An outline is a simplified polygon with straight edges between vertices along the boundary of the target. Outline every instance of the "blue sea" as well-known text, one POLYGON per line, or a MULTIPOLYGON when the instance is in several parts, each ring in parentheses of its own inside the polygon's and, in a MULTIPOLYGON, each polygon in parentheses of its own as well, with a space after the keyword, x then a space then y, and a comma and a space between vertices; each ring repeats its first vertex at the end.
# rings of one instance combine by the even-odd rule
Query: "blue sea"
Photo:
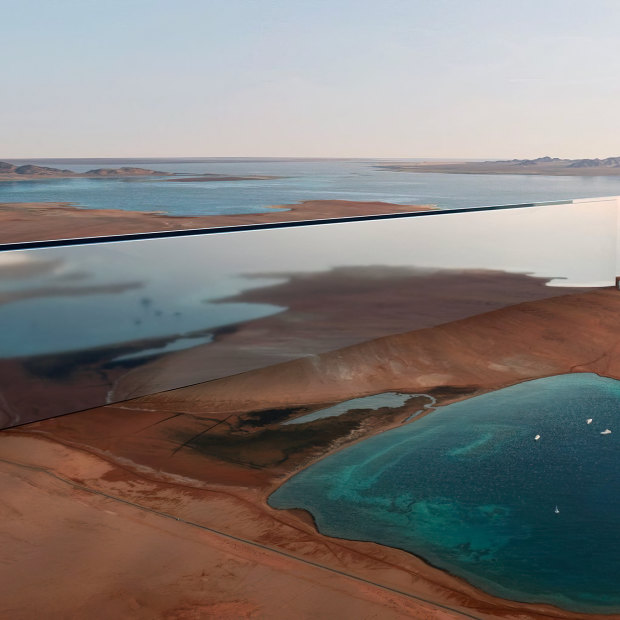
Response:
POLYGON ((527 382, 436 409, 422 419, 368 439, 329 456, 295 475, 268 499, 275 508, 304 508, 313 514, 321 533, 336 537, 375 542, 404 549, 494 595, 523 602, 543 602, 579 612, 620 613, 620 382, 592 374, 567 374, 527 382))
MULTIPOLYGON (((266 175, 282 177, 274 180, 227 181, 223 182, 165 182, 153 179, 60 179, 8 182, 0 182, 0 202, 68 202, 84 208, 112 208, 137 211, 160 211, 174 215, 201 215, 263 212, 270 205, 289 204, 304 200, 337 199, 364 201, 383 201, 401 204, 435 204, 446 209, 466 207, 536 202, 615 195, 620 194, 620 177, 557 177, 517 175, 471 175, 406 173, 377 168, 385 160, 297 159, 206 158, 201 159, 61 160, 20 160, 13 163, 28 163, 68 169, 80 172, 99 167, 135 166, 164 171, 193 174, 266 175)), ((394 162, 411 160, 389 160, 394 162)))

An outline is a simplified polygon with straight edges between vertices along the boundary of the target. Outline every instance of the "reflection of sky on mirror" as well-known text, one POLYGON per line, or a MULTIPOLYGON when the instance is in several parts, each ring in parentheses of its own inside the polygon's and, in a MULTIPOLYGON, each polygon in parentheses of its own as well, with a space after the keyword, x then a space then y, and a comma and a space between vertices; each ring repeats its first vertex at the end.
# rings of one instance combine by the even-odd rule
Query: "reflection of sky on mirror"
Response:
POLYGON ((273 314, 282 309, 274 305, 219 302, 244 290, 283 281, 272 274, 322 271, 335 267, 367 265, 408 266, 425 268, 506 270, 555 279, 552 285, 583 286, 612 285, 615 277, 616 237, 616 201, 604 199, 596 202, 360 222, 230 233, 5 253, 0 255, 0 294, 25 289, 43 289, 41 296, 0 305, 0 317, 5 333, 0 350, 2 356, 69 350, 174 334, 182 335, 273 314), (32 269, 22 279, 2 278, 2 274, 29 264, 32 269), (105 286, 127 285, 125 291, 106 295, 105 286), (61 292, 70 288, 71 296, 61 292))
MULTIPOLYGON (((601 199, 600 201, 537 207, 346 223, 317 226, 219 234, 208 239, 197 237, 185 240, 165 239, 149 242, 151 247, 132 245, 132 256, 174 254, 183 243, 184 277, 193 278, 202 271, 213 268, 223 274, 246 273, 269 273, 324 270, 337 266, 362 265, 408 266, 453 269, 488 269, 527 273, 548 278, 566 278, 566 286, 599 286, 613 284, 615 273, 616 239, 616 199, 601 199)), ((163 267, 171 273, 178 268, 171 261, 163 267)))

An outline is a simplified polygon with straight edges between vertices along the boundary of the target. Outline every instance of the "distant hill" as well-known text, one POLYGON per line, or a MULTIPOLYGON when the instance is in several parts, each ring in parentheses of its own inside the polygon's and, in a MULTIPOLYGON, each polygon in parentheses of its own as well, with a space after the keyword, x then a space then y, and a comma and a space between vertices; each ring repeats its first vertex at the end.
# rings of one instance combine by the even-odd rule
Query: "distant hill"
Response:
POLYGON ((61 169, 57 168, 33 165, 26 165, 16 166, 7 162, 0 162, 0 180, 4 178, 16 179, 25 178, 43 178, 56 177, 60 178, 83 177, 89 177, 93 178, 102 177, 111 177, 116 178, 120 177, 147 176, 171 176, 173 173, 152 170, 133 167, 107 168, 101 168, 90 170, 84 173, 79 173, 66 169, 61 169))
POLYGON ((463 162, 459 161, 434 161, 407 163, 380 164, 375 167, 401 172, 435 173, 454 174, 504 174, 566 176, 620 176, 620 157, 615 157, 587 159, 566 159, 548 156, 544 156, 539 158, 486 161, 463 162))
POLYGON ((87 176, 98 176, 102 177, 115 176, 148 176, 152 175, 163 176, 168 176, 174 173, 163 172, 134 167, 121 167, 119 168, 100 168, 87 171, 84 175, 87 176))
POLYGON ((103 168, 92 169, 80 174, 71 170, 33 165, 25 165, 17 166, 8 162, 0 162, 0 181, 32 180, 54 178, 89 178, 114 179, 132 177, 173 177, 168 179, 161 179, 166 181, 189 182, 243 181, 271 180, 283 177, 263 175, 247 175, 243 176, 223 174, 212 174, 206 173, 197 175, 189 175, 189 173, 176 173, 159 171, 135 167, 103 168))
POLYGON ((620 157, 610 157, 602 159, 597 158, 591 159, 568 159, 556 158, 548 156, 532 159, 499 160, 494 162, 483 162, 485 163, 508 164, 519 165, 524 166, 554 164, 564 165, 569 168, 585 168, 608 167, 620 167, 620 157))
POLYGON ((579 168, 586 167, 590 168, 597 167, 620 167, 620 157, 611 157, 603 159, 582 159, 573 161, 568 167, 575 168, 579 168))
POLYGON ((522 159, 502 160, 498 160, 492 163, 501 163, 503 164, 508 163, 522 165, 529 165, 543 163, 548 163, 566 161, 559 158, 555 158, 548 156, 547 156, 537 158, 533 159, 522 159))
POLYGON ((34 165, 23 165, 14 168, 13 172, 16 174, 25 175, 40 175, 45 176, 74 175, 73 171, 69 170, 38 166, 34 165))

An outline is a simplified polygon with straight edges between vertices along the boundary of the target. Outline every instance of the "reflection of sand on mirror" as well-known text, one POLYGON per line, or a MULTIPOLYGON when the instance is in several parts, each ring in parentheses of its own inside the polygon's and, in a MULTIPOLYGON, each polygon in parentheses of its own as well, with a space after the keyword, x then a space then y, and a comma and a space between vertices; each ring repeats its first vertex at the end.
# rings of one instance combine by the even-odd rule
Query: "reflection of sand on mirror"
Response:
MULTIPOLYGON (((490 596, 404 552, 370 543, 341 540, 320 535, 306 512, 271 510, 266 498, 294 473, 342 447, 398 426, 433 397, 439 406, 534 378, 573 372, 590 372, 620 378, 620 353, 615 346, 620 296, 611 288, 526 302, 404 333, 375 339, 322 354, 210 382, 31 424, 0 434, 0 458, 39 467, 111 497, 95 497, 39 472, 3 463, 2 470, 17 490, 24 476, 39 479, 29 492, 44 492, 57 519, 42 522, 40 512, 26 508, 20 521, 5 518, 3 527, 12 549, 13 569, 36 574, 39 558, 27 553, 21 541, 56 524, 44 547, 51 558, 53 541, 79 540, 82 548, 101 549, 101 532, 91 526, 109 513, 89 512, 91 503, 103 501, 106 510, 127 515, 137 525, 132 535, 109 543, 97 556, 97 576, 106 582, 132 573, 139 558, 159 562, 146 548, 175 559, 177 546, 188 540, 197 545, 225 545, 212 530, 234 538, 236 563, 251 555, 253 568, 242 574, 230 565, 224 578, 213 551, 205 551, 199 564, 170 561, 153 594, 131 580, 118 591, 118 597, 96 601, 101 614, 136 609, 136 617, 146 617, 167 600, 171 610, 205 609, 213 615, 239 612, 228 605, 240 601, 268 617, 291 617, 287 604, 295 590, 267 589, 268 597, 259 593, 257 584, 271 581, 274 570, 301 576, 288 562, 317 569, 302 588, 317 601, 333 601, 334 570, 352 576, 359 596, 378 601, 380 617, 450 618, 475 617, 582 618, 587 616, 542 605, 517 603, 490 596), (403 406, 351 411, 305 424, 282 425, 286 421, 352 398, 391 391, 414 395, 403 406), (165 514, 131 513, 115 497, 165 514), (203 539, 195 525, 211 528, 213 536, 203 539), (411 595, 455 610, 433 609, 411 595), (151 536, 150 523, 161 523, 157 535, 151 536), (204 577, 209 590, 196 586, 204 577)), ((92 608, 80 583, 90 575, 83 561, 69 580, 62 570, 47 590, 6 592, 15 608, 78 600, 85 610, 92 608)), ((315 608, 302 607, 301 615, 310 616, 315 608)), ((221 551, 232 561, 230 547, 221 551)))
MULTIPOLYGON (((220 327, 208 325, 209 308, 198 296, 192 325, 188 325, 188 311, 177 317, 166 307, 169 324, 154 314, 161 302, 150 304, 148 310, 138 307, 142 332, 171 324, 172 328, 141 338, 130 322, 126 324, 126 332, 134 335, 132 341, 103 343, 90 349, 78 350, 79 327, 88 328, 89 313, 83 312, 70 321, 61 313, 56 341, 70 345, 77 350, 35 355, 22 359, 0 360, 0 368, 5 377, 11 377, 4 391, 4 408, 19 413, 21 422, 46 415, 80 409, 277 364, 303 356, 316 355, 392 334, 430 327, 517 303, 565 294, 577 290, 546 286, 546 280, 523 275, 489 271, 457 271, 378 266, 366 267, 336 267, 325 272, 256 274, 239 283, 247 288, 234 295, 210 302, 220 315, 229 307, 245 308, 256 316, 256 310, 273 308, 267 316, 220 327), (179 343, 184 343, 185 350, 175 350, 179 343)), ((128 290, 120 296, 97 295, 89 302, 94 312, 106 308, 113 316, 127 314, 125 307, 135 307, 153 296, 142 289, 128 290)), ((48 332, 55 330, 37 300, 31 307, 48 332)), ((23 324, 24 310, 15 305, 13 311, 15 330, 23 324)), ((94 333, 87 329, 88 338, 106 336, 101 325, 94 333)), ((119 322, 108 321, 105 327, 121 334, 119 322)), ((31 347, 39 343, 24 336, 23 344, 31 347)), ((21 346, 22 340, 11 336, 15 346, 21 346)), ((52 338, 49 332, 42 344, 49 344, 52 338)))

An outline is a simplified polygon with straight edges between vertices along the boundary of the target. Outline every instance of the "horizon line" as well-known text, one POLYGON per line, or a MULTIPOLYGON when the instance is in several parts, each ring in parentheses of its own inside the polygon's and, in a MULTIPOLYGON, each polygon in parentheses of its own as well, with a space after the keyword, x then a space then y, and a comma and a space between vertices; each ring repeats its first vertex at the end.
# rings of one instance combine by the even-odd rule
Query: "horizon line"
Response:
MULTIPOLYGON (((266 155, 256 156, 250 155, 220 156, 216 155, 196 156, 183 155, 115 156, 22 156, 18 157, 8 156, 0 156, 0 161, 28 161, 32 160, 41 161, 47 160, 52 161, 101 161, 108 160, 112 161, 129 160, 144 161, 148 160, 157 161, 180 160, 192 161, 199 160, 291 160, 302 161, 325 160, 343 161, 354 160, 371 160, 375 161, 382 160, 421 160, 444 161, 488 161, 522 159, 529 159, 550 156, 546 155, 532 155, 527 157, 505 156, 470 157, 456 156, 363 156, 290 156, 266 155)), ((588 159, 596 157, 578 157, 556 156, 560 159, 588 159)), ((599 154, 596 158, 602 158, 599 154)), ((609 157, 617 157, 616 154, 609 157)))

